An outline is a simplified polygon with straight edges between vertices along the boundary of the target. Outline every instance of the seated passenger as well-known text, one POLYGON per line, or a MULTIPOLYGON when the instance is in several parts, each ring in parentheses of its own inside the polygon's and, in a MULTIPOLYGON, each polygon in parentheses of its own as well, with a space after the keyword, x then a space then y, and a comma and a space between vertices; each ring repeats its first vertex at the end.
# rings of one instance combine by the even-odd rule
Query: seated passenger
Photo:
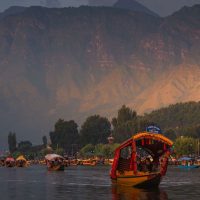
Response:
POLYGON ((153 165, 152 164, 150 158, 146 158, 146 166, 148 171, 151 172, 152 172, 153 165))

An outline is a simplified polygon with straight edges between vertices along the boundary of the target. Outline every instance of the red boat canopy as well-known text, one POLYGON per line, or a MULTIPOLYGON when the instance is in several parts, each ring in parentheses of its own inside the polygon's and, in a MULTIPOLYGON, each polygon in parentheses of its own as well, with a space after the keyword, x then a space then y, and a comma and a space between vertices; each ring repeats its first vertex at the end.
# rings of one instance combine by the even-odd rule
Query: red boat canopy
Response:
POLYGON ((8 162, 15 162, 15 159, 11 157, 8 157, 8 159, 7 157, 5 161, 8 162))
POLYGON ((145 132, 141 132, 143 133, 139 133, 133 136, 132 139, 136 142, 136 146, 144 149, 152 155, 155 156, 160 156, 172 147, 173 143, 171 140, 161 134, 145 132))

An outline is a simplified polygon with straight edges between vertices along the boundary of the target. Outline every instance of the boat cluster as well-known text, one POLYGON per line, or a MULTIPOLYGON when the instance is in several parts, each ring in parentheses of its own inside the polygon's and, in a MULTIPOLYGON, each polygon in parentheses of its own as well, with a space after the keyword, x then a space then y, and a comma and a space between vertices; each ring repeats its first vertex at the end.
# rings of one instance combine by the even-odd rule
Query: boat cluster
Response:
POLYGON ((0 166, 3 167, 3 166, 8 167, 27 167, 30 163, 31 162, 27 161, 25 157, 21 155, 22 156, 20 156, 15 159, 14 158, 10 156, 6 157, 2 157, 0 160, 0 166))
POLYGON ((180 168, 199 168, 200 166, 200 158, 198 157, 194 157, 182 156, 184 157, 176 158, 171 157, 169 160, 169 164, 171 165, 175 165, 179 167, 180 168))
POLYGON ((43 165, 47 166, 48 170, 53 171, 65 170, 63 169, 70 166, 79 166, 77 165, 86 166, 106 165, 112 165, 113 161, 113 159, 104 159, 96 157, 97 158, 83 159, 77 159, 65 157, 62 156, 57 154, 47 154, 44 159, 36 160, 27 160, 24 155, 23 157, 22 155, 15 159, 15 158, 11 156, 5 157, 1 157, 0 160, 0 167, 27 167, 31 165, 43 165))
MULTIPOLYGON (((58 171, 66 169, 64 167, 81 165, 86 166, 107 165, 112 165, 110 172, 111 179, 114 184, 123 185, 134 187, 143 187, 141 188, 157 187, 162 179, 162 178, 166 173, 172 151, 173 142, 169 139, 161 134, 160 129, 154 126, 149 126, 147 131, 136 134, 129 139, 122 143, 115 151, 114 159, 104 159, 100 158, 92 159, 72 159, 55 154, 47 154, 43 160, 39 161, 28 161, 22 156, 18 157, 16 160, 12 157, 8 157, 4 160, 1 160, 0 165, 8 167, 24 167, 29 165, 27 164, 34 164, 38 163, 41 164, 46 165, 49 171, 58 171)), ((195 165, 195 161, 190 158, 183 158, 178 160, 180 166, 185 167, 200 166, 200 165, 195 165)))

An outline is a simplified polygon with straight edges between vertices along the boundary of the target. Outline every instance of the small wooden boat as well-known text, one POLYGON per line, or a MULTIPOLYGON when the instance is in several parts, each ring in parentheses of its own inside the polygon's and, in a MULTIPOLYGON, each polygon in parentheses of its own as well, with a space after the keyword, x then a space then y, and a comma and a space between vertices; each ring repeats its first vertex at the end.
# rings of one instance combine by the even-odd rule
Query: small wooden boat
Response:
POLYGON ((135 135, 123 143, 116 149, 113 163, 112 168, 110 174, 112 181, 115 184, 143 188, 158 187, 162 178, 166 174, 168 163, 168 159, 170 155, 170 150, 173 144, 173 142, 161 134, 161 130, 157 127, 151 125, 152 129, 148 127, 146 132, 139 133, 135 135))
POLYGON ((45 157, 47 167, 49 171, 64 171, 65 168, 64 157, 61 156, 56 154, 47 154, 45 157))
POLYGON ((7 157, 5 161, 5 166, 8 167, 14 167, 15 165, 15 159, 12 157, 7 157))
POLYGON ((82 160, 82 165, 87 166, 96 166, 97 165, 97 161, 92 159, 88 159, 86 160, 82 160))
POLYGON ((28 163, 24 156, 20 155, 22 156, 19 156, 16 160, 16 166, 19 167, 27 167, 28 165, 28 163))
POLYGON ((183 169, 192 169, 199 168, 200 166, 198 165, 179 165, 178 168, 183 169))
POLYGON ((193 158, 187 157, 183 157, 178 160, 180 163, 178 166, 178 168, 183 169, 192 169, 199 168, 200 166, 200 165, 196 165, 195 163, 195 159, 193 158))
POLYGON ((105 159, 105 160, 104 164, 107 165, 111 165, 112 166, 114 159, 105 159))

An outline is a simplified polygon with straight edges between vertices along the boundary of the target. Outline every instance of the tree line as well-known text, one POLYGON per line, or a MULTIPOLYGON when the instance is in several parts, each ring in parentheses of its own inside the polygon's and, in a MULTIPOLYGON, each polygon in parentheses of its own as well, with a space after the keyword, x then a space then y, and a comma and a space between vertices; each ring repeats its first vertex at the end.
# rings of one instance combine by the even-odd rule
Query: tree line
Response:
MULTIPOLYGON (((114 138, 114 143, 118 144, 129 138, 133 135, 138 132, 144 131, 148 125, 157 125, 161 127, 163 131, 163 134, 175 142, 175 150, 180 154, 184 154, 193 153, 197 151, 199 147, 197 142, 200 137, 200 102, 189 102, 187 103, 180 103, 154 111, 148 114, 138 115, 136 111, 124 105, 118 110, 116 118, 115 116, 110 122, 108 118, 97 115, 93 115, 88 117, 79 129, 78 124, 73 120, 67 121, 63 119, 59 119, 54 126, 54 130, 49 133, 49 136, 53 150, 60 149, 70 155, 77 153, 79 151, 86 154, 93 152, 98 155, 97 150, 105 155, 107 150, 111 156, 112 150, 108 151, 109 147, 111 149, 108 145, 108 138, 111 134, 114 138), (87 150, 88 149, 94 149, 92 150, 87 150)), ((8 138, 9 148, 11 152, 15 151, 17 148, 22 151, 30 148, 32 144, 27 141, 21 142, 16 148, 16 135, 13 133, 9 133, 8 138)), ((44 148, 47 144, 47 139, 45 135, 42 139, 44 148)))

